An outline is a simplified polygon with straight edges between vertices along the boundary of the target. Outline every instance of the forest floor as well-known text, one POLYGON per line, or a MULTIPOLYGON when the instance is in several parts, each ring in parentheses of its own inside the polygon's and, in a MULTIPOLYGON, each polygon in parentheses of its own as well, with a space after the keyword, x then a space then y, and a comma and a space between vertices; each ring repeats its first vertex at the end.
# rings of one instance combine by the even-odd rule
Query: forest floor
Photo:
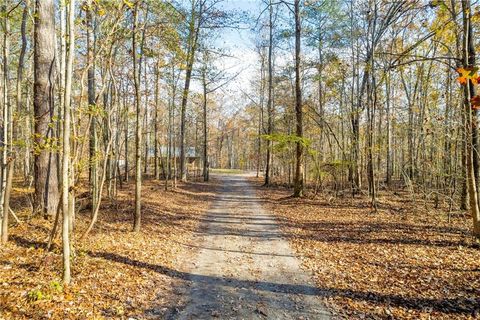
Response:
POLYGON ((22 222, 10 228, 10 240, 5 247, 0 247, 0 319, 132 319, 158 318, 159 313, 166 312, 176 299, 173 289, 179 285, 176 269, 178 256, 184 258, 192 256, 195 250, 188 246, 201 218, 213 200, 218 186, 215 181, 208 184, 194 182, 179 185, 175 191, 164 191, 163 183, 148 179, 144 184, 142 196, 142 232, 131 233, 134 207, 134 182, 129 183, 120 191, 116 201, 104 199, 96 226, 91 234, 83 242, 77 238, 89 223, 89 210, 85 210, 77 216, 75 244, 76 254, 73 260, 73 284, 68 287, 61 286, 61 242, 58 238, 52 252, 47 252, 44 247, 53 222, 40 218, 29 218, 28 189, 18 187, 13 190, 13 207, 22 222))
MULTIPOLYGON (((480 248, 471 237, 471 218, 463 213, 453 214, 449 222, 445 211, 433 208, 433 203, 416 202, 406 194, 384 193, 380 195, 378 213, 373 213, 365 196, 360 196, 355 199, 348 197, 318 196, 314 198, 293 199, 289 197, 292 192, 280 187, 260 188, 256 192, 263 200, 264 207, 274 213, 285 237, 289 240, 297 256, 301 257, 303 267, 313 273, 314 280, 327 303, 343 317, 352 319, 480 319, 480 248)), ((260 186, 258 178, 255 183, 260 186)))
POLYGON ((378 213, 372 213, 366 198, 318 196, 314 198, 292 199, 288 190, 280 187, 262 188, 260 180, 233 172, 217 172, 210 183, 191 182, 179 185, 175 191, 164 191, 163 184, 149 179, 144 183, 142 232, 131 233, 134 204, 134 183, 129 183, 120 191, 116 201, 104 200, 95 230, 83 241, 77 239, 89 221, 89 211, 85 210, 77 216, 75 244, 76 252, 73 262, 73 285, 66 287, 61 286, 61 246, 58 238, 52 252, 45 251, 45 245, 52 222, 39 218, 30 218, 27 197, 28 189, 16 187, 13 193, 13 208, 23 222, 11 227, 11 241, 0 249, 0 319, 242 319, 323 319, 331 316, 352 319, 480 319, 480 249, 471 236, 471 222, 468 216, 456 213, 448 220, 442 210, 427 210, 424 204, 412 201, 407 195, 381 194, 378 213))

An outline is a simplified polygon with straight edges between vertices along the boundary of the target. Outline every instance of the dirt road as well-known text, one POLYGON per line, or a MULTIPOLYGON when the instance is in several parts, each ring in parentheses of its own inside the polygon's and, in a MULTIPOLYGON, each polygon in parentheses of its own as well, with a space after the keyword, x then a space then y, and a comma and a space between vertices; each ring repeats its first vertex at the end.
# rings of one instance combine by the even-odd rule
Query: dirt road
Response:
POLYGON ((192 248, 197 251, 195 261, 184 261, 182 273, 188 274, 185 287, 179 290, 180 301, 174 311, 168 317, 173 319, 329 319, 330 315, 318 297, 319 293, 306 273, 301 270, 299 261, 292 252, 287 241, 283 238, 277 223, 273 217, 263 209, 246 175, 219 175, 214 178, 221 180, 222 187, 215 201, 203 220, 203 225, 192 248))

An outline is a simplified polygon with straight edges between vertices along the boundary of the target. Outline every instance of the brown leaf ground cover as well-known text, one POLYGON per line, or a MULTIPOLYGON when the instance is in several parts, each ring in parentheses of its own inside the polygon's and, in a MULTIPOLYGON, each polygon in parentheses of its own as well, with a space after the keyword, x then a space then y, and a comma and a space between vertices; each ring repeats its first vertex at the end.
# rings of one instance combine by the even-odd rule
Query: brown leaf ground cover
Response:
POLYGON ((120 191, 117 201, 104 200, 96 227, 86 240, 80 242, 77 235, 86 228, 89 217, 88 209, 77 218, 76 252, 73 262, 73 284, 68 287, 61 286, 61 244, 58 238, 52 252, 45 251, 45 245, 52 223, 41 218, 27 219, 29 211, 26 207, 25 189, 14 189, 15 209, 24 222, 11 228, 11 241, 4 247, 0 247, 0 319, 94 319, 160 318, 175 298, 174 286, 179 277, 175 270, 176 257, 192 254, 186 245, 197 228, 199 219, 208 207, 213 198, 216 185, 197 183, 182 184, 174 191, 163 191, 163 184, 153 181, 145 181, 143 192, 143 213, 142 230, 139 234, 131 232, 134 207, 134 184, 129 184, 120 191))
POLYGON ((311 271, 328 304, 343 318, 354 319, 480 319, 480 248, 471 239, 471 219, 465 215, 453 216, 450 223, 443 212, 420 209, 404 197, 381 197, 379 213, 372 213, 366 198, 324 198, 296 200, 288 197, 291 193, 285 189, 273 188, 258 188, 258 195, 263 197, 265 206, 277 216, 287 238, 302 260, 304 267, 311 271))

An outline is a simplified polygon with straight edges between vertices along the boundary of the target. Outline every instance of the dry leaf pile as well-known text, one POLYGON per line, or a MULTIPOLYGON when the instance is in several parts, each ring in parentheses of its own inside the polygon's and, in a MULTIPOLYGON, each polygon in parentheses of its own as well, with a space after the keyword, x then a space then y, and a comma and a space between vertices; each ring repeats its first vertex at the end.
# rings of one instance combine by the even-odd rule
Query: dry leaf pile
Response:
POLYGON ((332 306, 343 317, 351 319, 480 319, 480 249, 471 236, 471 220, 467 215, 454 216, 450 222, 439 212, 428 212, 408 205, 407 199, 392 202, 386 198, 380 199, 380 211, 373 214, 366 198, 341 198, 331 201, 322 198, 298 200, 286 197, 291 194, 287 190, 273 189, 259 189, 258 194, 264 198, 265 206, 276 215, 286 237, 301 258, 305 268, 310 270, 328 305, 332 306))
MULTIPOLYGON (((0 319, 50 319, 159 318, 171 304, 175 294, 174 287, 180 276, 176 270, 176 256, 192 254, 186 246, 197 228, 198 220, 208 207, 214 195, 215 184, 192 183, 179 186, 176 191, 163 191, 163 184, 153 181, 144 181, 142 207, 142 231, 138 234, 131 232, 134 207, 134 184, 129 184, 120 191, 117 201, 104 200, 99 216, 99 220, 92 233, 83 241, 78 241, 78 235, 85 229, 89 220, 89 210, 83 212, 77 217, 75 251, 73 262, 73 284, 67 288, 61 285, 61 242, 57 238, 53 252, 45 252, 45 244, 52 223, 41 218, 35 218, 11 228, 11 241, 0 250, 0 319)), ((18 191, 13 194, 20 199, 22 195, 18 191)))

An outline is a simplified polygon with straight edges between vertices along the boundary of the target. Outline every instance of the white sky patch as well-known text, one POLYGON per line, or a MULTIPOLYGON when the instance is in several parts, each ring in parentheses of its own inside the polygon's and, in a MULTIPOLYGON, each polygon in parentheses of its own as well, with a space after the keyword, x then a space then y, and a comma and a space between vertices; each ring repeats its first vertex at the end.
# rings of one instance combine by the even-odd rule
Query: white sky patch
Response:
MULTIPOLYGON (((229 55, 216 60, 216 67, 225 71, 226 78, 236 77, 220 89, 225 96, 222 100, 222 109, 225 114, 233 114, 240 108, 244 107, 246 102, 243 98, 243 92, 249 91, 251 80, 258 76, 257 73, 258 56, 255 51, 255 47, 252 41, 254 35, 250 28, 251 26, 248 21, 246 23, 242 23, 239 29, 222 29, 220 35, 213 45, 224 50, 229 55)), ((222 4, 222 8, 227 11, 244 11, 255 18, 261 10, 262 4, 261 0, 227 0, 222 4)), ((192 90, 200 92, 201 88, 200 84, 195 81, 197 83, 192 84, 192 90)))

